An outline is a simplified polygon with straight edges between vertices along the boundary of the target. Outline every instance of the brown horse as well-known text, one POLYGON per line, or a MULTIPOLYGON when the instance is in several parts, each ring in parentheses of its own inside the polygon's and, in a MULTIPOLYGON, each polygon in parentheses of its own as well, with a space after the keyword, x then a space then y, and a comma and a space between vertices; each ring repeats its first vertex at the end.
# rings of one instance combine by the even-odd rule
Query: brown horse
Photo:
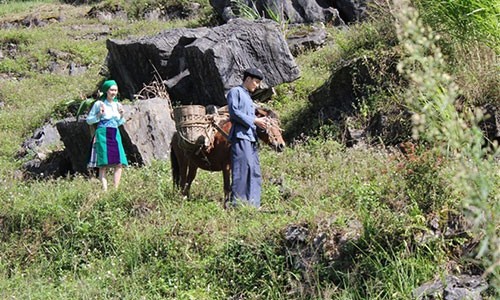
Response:
MULTIPOLYGON (((209 147, 203 147, 200 151, 188 152, 183 149, 179 146, 179 136, 176 132, 172 138, 171 147, 171 159, 173 183, 176 187, 180 188, 183 195, 189 198, 190 187, 196 175, 198 168, 212 172, 217 171, 222 171, 223 175, 224 191, 224 201, 228 201, 231 189, 230 182, 231 162, 230 143, 227 139, 227 135, 231 128, 232 124, 227 117, 219 126, 223 133, 219 131, 215 134, 213 141, 209 147)), ((257 132, 259 139, 270 146, 276 151, 280 152, 284 150, 285 144, 281 132, 280 123, 276 114, 272 111, 268 109, 258 108, 256 111, 256 117, 266 117, 268 121, 266 130, 258 128, 257 132)))

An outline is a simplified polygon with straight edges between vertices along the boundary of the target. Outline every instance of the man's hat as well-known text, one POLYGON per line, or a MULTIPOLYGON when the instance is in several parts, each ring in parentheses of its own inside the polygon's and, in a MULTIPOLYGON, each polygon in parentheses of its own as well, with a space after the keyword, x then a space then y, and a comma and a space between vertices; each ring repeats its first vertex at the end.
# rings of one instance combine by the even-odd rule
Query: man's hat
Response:
POLYGON ((259 80, 263 80, 264 76, 261 70, 256 68, 249 68, 244 71, 244 78, 248 76, 259 79, 259 80))

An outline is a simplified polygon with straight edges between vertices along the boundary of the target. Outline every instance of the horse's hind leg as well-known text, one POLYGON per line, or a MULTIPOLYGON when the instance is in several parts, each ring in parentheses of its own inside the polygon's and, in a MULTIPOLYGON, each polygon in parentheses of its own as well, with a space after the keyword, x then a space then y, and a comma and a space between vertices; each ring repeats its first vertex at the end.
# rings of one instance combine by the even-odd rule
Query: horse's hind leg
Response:
POLYGON ((188 164, 187 158, 183 150, 179 147, 178 142, 178 136, 176 132, 172 138, 171 145, 171 151, 170 155, 171 159, 172 174, 172 178, 174 187, 181 189, 181 192, 184 187, 186 180, 188 164))
POLYGON ((187 183, 188 163, 187 158, 182 150, 173 147, 171 153, 172 171, 172 175, 174 187, 180 189, 181 193, 186 196, 189 192, 189 187, 187 187, 187 183))
POLYGON ((174 188, 180 188, 180 165, 179 160, 173 148, 171 148, 170 156, 171 160, 172 179, 174 188))
POLYGON ((187 172, 185 172, 186 176, 184 176, 184 180, 183 182, 181 178, 181 184, 183 188, 183 195, 188 197, 189 199, 190 193, 190 188, 193 181, 197 173, 197 167, 192 165, 193 164, 189 164, 189 167, 187 168, 187 172))

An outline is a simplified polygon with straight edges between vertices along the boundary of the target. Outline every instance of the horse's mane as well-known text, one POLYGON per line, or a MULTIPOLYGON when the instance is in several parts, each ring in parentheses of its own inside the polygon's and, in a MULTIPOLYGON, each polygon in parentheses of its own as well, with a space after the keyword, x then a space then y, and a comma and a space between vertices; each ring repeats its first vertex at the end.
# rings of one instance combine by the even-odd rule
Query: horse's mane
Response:
POLYGON ((264 111, 266 116, 273 119, 278 119, 278 117, 277 113, 276 113, 272 110, 268 108, 264 107, 259 107, 255 110, 260 111, 258 110, 264 111))

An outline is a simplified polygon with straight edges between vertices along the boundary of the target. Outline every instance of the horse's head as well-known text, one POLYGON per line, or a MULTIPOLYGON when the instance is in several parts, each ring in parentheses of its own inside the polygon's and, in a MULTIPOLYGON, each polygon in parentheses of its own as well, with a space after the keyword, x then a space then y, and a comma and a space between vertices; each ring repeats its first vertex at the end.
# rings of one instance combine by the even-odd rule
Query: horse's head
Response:
POLYGON ((282 152, 285 147, 285 142, 282 136, 282 131, 283 131, 280 127, 280 121, 276 113, 271 110, 263 108, 257 108, 255 113, 257 117, 265 117, 267 121, 266 129, 257 128, 257 133, 260 139, 270 146, 278 152, 282 152))

